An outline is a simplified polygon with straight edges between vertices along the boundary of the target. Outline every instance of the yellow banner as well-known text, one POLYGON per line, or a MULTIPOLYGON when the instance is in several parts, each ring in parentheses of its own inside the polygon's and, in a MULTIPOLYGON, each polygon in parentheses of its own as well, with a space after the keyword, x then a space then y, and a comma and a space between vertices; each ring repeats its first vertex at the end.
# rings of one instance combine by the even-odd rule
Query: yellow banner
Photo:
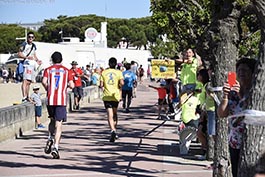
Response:
POLYGON ((171 78, 175 78, 175 61, 173 60, 163 60, 153 59, 151 60, 152 72, 152 78, 163 78, 167 79, 171 78))

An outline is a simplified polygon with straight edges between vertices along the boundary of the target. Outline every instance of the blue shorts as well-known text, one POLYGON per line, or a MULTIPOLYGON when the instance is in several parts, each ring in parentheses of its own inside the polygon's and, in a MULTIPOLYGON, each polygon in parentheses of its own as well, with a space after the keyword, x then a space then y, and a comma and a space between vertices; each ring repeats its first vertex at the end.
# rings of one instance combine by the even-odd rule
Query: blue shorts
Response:
POLYGON ((35 116, 37 117, 41 117, 42 115, 42 106, 35 106, 35 116))
POLYGON ((216 135, 216 121, 215 112, 213 111, 207 111, 207 119, 208 117, 207 125, 208 135, 216 135))
POLYGON ((67 118, 66 106, 49 106, 48 104, 47 108, 48 112, 50 118, 52 118, 57 121, 61 121, 66 122, 67 118))

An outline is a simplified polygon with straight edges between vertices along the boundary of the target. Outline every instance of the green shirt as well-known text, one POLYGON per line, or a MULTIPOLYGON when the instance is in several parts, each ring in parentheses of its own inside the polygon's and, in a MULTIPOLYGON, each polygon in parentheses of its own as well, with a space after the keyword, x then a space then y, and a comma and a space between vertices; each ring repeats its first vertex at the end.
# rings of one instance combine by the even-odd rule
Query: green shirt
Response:
POLYGON ((205 84, 202 88, 202 92, 200 94, 199 98, 201 106, 205 106, 205 110, 208 111, 215 111, 215 102, 213 98, 209 95, 207 94, 206 89, 207 84, 205 84))
POLYGON ((199 103, 199 99, 195 96, 191 96, 186 103, 182 105, 182 116, 181 118, 184 123, 187 123, 192 120, 196 120, 200 118, 195 114, 196 108, 199 103))
POLYGON ((193 84, 196 83, 197 77, 196 77, 198 65, 198 63, 197 59, 193 57, 193 61, 192 64, 185 63, 182 65, 181 76, 181 80, 183 85, 189 84, 193 84))

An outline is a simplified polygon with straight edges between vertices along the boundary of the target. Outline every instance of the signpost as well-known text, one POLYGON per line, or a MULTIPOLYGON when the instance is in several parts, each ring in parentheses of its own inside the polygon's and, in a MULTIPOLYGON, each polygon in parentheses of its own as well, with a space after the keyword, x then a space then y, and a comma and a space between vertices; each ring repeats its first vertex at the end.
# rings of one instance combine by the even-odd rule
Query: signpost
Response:
POLYGON ((94 28, 90 28, 86 29, 85 33, 85 37, 91 40, 94 40, 96 37, 98 33, 96 29, 94 28))

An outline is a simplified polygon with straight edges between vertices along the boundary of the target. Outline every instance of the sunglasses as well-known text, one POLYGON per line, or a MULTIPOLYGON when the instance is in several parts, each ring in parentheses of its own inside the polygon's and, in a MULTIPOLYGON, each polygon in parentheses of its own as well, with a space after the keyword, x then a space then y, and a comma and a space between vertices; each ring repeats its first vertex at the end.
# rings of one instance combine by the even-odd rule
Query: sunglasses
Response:
POLYGON ((34 36, 28 36, 29 39, 34 39, 34 36))

